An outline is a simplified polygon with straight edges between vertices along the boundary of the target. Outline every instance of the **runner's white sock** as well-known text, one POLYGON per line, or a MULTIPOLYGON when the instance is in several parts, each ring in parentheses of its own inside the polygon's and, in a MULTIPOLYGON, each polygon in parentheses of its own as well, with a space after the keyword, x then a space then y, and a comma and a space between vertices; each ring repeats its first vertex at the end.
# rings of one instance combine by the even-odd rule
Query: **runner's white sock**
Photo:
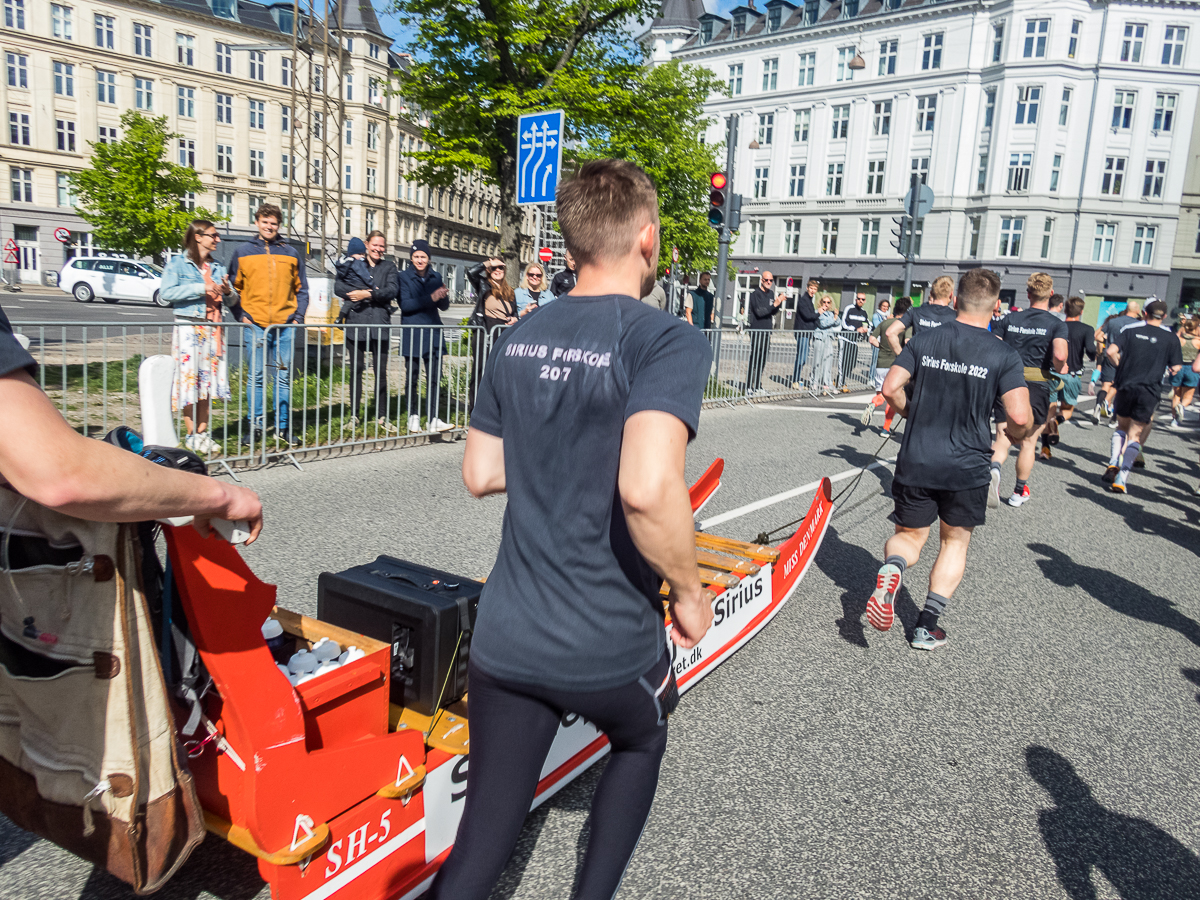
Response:
POLYGON ((1111 441, 1111 453, 1108 465, 1113 466, 1119 465, 1123 449, 1128 435, 1123 431, 1119 429, 1113 433, 1111 441))
POLYGON ((1127 473, 1131 470, 1136 459, 1141 450, 1141 443, 1134 441, 1127 444, 1125 448, 1120 467, 1122 473, 1127 473))

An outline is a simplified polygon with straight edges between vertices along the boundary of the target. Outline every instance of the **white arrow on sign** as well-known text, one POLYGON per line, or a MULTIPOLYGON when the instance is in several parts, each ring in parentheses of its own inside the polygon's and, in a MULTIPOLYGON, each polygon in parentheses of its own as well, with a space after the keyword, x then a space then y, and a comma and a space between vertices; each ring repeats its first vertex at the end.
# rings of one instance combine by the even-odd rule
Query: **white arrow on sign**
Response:
MULTIPOLYGON (((520 148, 522 150, 533 150, 535 146, 535 129, 529 129, 521 135, 522 142, 520 148)), ((520 174, 520 183, 524 185, 527 170, 532 157, 532 152, 526 156, 520 174)))

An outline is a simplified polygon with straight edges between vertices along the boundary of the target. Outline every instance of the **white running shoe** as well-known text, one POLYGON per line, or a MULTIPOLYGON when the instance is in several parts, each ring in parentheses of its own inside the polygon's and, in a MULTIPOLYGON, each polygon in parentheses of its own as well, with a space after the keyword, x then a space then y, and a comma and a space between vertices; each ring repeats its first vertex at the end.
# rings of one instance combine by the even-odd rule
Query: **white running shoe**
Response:
POLYGON ((409 415, 407 422, 407 430, 409 434, 421 433, 420 421, 420 417, 416 415, 409 415))
POLYGON ((444 432, 452 430, 456 427, 452 424, 445 422, 439 418, 436 417, 429 420, 429 430, 436 432, 444 432))
POLYGON ((865 427, 869 427, 871 422, 875 406, 872 402, 868 402, 865 407, 860 417, 860 423, 865 427))
POLYGON ((999 507, 1000 503, 999 489, 1001 478, 1001 470, 994 468, 991 471, 989 492, 987 499, 987 507, 994 509, 999 507))
POLYGON ((896 565, 885 564, 878 570, 876 588, 867 602, 866 615, 869 624, 877 630, 885 632, 890 629, 894 621, 894 599, 902 583, 902 572, 896 565))
POLYGON ((1030 489, 1027 483, 1020 492, 1015 491, 1007 501, 1009 506, 1016 508, 1020 507, 1030 499, 1031 494, 1030 489))

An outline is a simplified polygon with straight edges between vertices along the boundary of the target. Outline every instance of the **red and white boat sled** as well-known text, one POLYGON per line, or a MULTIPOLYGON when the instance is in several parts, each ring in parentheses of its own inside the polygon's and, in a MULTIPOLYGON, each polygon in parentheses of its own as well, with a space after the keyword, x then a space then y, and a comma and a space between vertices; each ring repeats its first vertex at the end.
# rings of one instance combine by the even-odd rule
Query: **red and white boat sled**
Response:
MULTIPOLYGON (((259 858, 259 867, 276 900, 388 900, 417 897, 427 888, 454 841, 463 806, 469 757, 469 721, 466 701, 445 709, 435 720, 389 704, 390 646, 274 607, 275 588, 256 579, 233 546, 186 528, 166 528, 169 552, 194 640, 219 692, 206 701, 203 732, 209 736, 190 763, 209 829, 259 858), (277 668, 259 630, 267 615, 274 615, 301 645, 326 637, 367 650, 366 657, 293 688, 277 668)), ((679 652, 674 662, 680 692, 686 691, 765 627, 794 593, 824 537, 832 509, 830 482, 824 479, 804 521, 792 537, 774 548, 696 533, 700 578, 714 593, 714 625, 696 648, 679 652)), ((588 722, 569 715, 564 718, 543 770, 533 807, 537 807, 608 752, 608 740, 588 722)), ((698 510, 719 486, 724 461, 717 460, 691 490, 693 510, 698 510)))

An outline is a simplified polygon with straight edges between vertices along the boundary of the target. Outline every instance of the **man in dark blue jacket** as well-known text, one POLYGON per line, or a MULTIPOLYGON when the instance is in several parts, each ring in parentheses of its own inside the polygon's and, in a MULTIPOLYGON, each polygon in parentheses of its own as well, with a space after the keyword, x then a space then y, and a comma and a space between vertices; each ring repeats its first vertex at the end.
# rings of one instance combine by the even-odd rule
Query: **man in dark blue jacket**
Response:
POLYGON ((426 325, 439 327, 402 329, 400 353, 406 360, 406 400, 408 412, 407 429, 409 433, 421 432, 420 397, 419 390, 420 360, 424 360, 427 385, 427 430, 439 432, 451 430, 454 426, 439 417, 439 393, 442 355, 446 352, 439 311, 449 308, 448 292, 439 274, 430 267, 430 246, 427 241, 418 239, 412 243, 411 266, 400 273, 400 308, 403 325, 426 325))
POLYGON ((748 303, 747 329, 750 333, 751 347, 746 389, 747 394, 764 392, 761 383, 763 370, 765 366, 774 316, 782 302, 784 295, 773 297, 774 277, 770 271, 764 271, 760 276, 758 289, 750 293, 748 303))
POLYGON ((802 369, 807 360, 812 334, 816 330, 819 318, 814 306, 814 299, 819 287, 818 279, 810 278, 804 292, 799 295, 796 306, 793 328, 796 333, 797 351, 793 371, 792 388, 799 390, 802 386, 802 369))

